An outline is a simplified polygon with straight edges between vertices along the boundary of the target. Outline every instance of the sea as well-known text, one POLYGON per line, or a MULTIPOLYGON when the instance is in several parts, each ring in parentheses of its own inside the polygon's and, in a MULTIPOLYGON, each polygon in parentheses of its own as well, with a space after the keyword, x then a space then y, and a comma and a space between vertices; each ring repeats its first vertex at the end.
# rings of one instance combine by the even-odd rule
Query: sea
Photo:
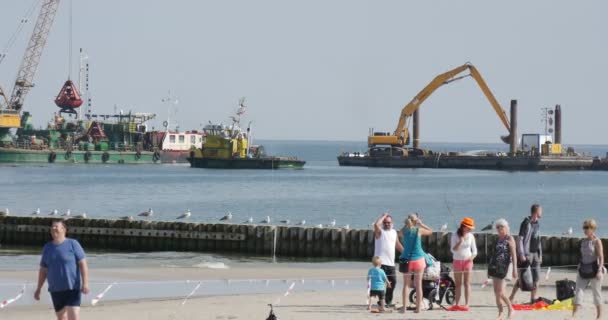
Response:
MULTIPOLYGON (((479 230, 499 218, 506 218, 515 231, 533 203, 540 203, 544 209, 541 233, 547 235, 562 235, 572 228, 572 236, 582 236, 582 221, 591 217, 598 221, 600 236, 608 236, 608 172, 584 171, 562 172, 511 172, 483 170, 366 168, 362 167, 339 167, 336 156, 344 152, 365 152, 365 142, 313 141, 269 141, 261 141, 269 154, 296 156, 307 161, 303 170, 233 170, 199 169, 180 164, 154 165, 97 165, 25 164, 0 166, 0 211, 7 207, 12 215, 31 215, 38 207, 45 216, 55 209, 61 214, 69 210, 73 215, 85 212, 89 218, 116 218, 136 214, 153 208, 153 220, 175 221, 176 217, 189 209, 192 213, 189 222, 219 223, 221 218, 231 212, 233 219, 227 223, 241 223, 252 217, 255 223, 269 216, 272 224, 282 225, 281 221, 289 220, 289 225, 305 221, 306 225, 328 224, 335 219, 337 227, 368 228, 383 212, 390 212, 399 227, 409 212, 417 212, 426 225, 438 230, 444 223, 453 231, 463 217, 474 217, 479 230)), ((146 253, 114 253, 88 252, 92 264, 103 268, 127 267, 168 267, 227 268, 238 263, 264 264, 272 261, 266 257, 254 257, 214 254, 168 252, 146 253)), ((0 248, 0 271, 19 270, 36 270, 41 248, 0 248)), ((440 151, 469 151, 473 150, 506 151, 507 145, 496 144, 428 143, 424 148, 440 151)), ((575 150, 581 153, 604 157, 608 149, 608 145, 574 145, 575 150)), ((278 257, 278 263, 308 263, 278 257)), ((274 286, 282 291, 284 283, 274 286)))

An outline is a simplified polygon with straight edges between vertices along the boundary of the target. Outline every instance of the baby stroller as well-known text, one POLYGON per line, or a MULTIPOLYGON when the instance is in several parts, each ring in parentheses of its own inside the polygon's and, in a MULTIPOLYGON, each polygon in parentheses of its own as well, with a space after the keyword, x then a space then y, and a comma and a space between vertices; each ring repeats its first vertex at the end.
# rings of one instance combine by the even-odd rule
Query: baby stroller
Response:
MULTIPOLYGON (((434 280, 422 280, 423 297, 429 300, 428 310, 433 310, 433 304, 441 305, 445 298, 445 304, 452 305, 455 301, 455 283, 449 274, 451 270, 450 268, 442 264, 440 274, 438 278, 434 280)), ((410 291, 409 299, 410 303, 415 303, 416 297, 416 289, 414 288, 410 291)))

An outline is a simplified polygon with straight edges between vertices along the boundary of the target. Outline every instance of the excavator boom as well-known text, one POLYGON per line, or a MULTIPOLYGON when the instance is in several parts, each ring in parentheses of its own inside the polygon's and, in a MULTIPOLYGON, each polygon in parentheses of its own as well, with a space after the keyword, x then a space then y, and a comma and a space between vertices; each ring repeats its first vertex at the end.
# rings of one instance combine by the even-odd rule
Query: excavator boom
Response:
POLYGON ((368 138, 368 145, 371 147, 377 145, 384 145, 403 146, 407 144, 409 135, 407 127, 408 120, 418 109, 425 100, 441 86, 468 76, 474 78, 508 132, 510 132, 510 123, 505 111, 500 105, 485 82, 476 68, 470 62, 437 76, 414 97, 402 110, 399 119, 397 127, 392 136, 388 135, 377 135, 373 133, 368 138), (463 72, 469 70, 469 75, 458 76, 463 72))

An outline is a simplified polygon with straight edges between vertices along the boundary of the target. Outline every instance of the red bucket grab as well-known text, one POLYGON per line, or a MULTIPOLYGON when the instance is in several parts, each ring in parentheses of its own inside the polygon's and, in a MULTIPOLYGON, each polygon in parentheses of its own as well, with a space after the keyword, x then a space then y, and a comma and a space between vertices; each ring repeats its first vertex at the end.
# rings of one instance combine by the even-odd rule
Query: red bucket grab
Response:
POLYGON ((83 102, 78 91, 71 80, 67 80, 61 89, 55 100, 56 105, 60 108, 64 110, 69 109, 73 109, 77 108, 81 106, 83 102))

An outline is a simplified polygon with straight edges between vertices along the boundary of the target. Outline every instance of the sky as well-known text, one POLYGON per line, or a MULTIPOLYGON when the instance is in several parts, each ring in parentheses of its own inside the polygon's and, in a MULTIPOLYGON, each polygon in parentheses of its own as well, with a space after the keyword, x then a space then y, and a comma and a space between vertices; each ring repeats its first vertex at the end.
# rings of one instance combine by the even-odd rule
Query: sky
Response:
MULTIPOLYGON (((608 110, 605 106, 608 92, 608 43, 606 39, 608 2, 548 0, 530 1, 319 1, 258 0, 254 1, 150 0, 71 0, 73 24, 73 79, 77 81, 78 49, 83 47, 89 57, 91 90, 94 113, 110 114, 117 110, 158 113, 158 118, 150 124, 158 129, 167 117, 170 105, 161 101, 170 90, 179 103, 172 108, 171 117, 183 130, 199 128, 208 121, 228 123, 241 97, 245 97, 248 109, 244 119, 251 122, 257 139, 365 141, 370 127, 380 131, 394 131, 402 108, 437 75, 469 61, 476 66, 507 113, 510 99, 519 100, 519 133, 544 133, 540 109, 561 104, 563 113, 563 143, 568 144, 605 144, 608 110)), ((421 142, 498 142, 506 130, 473 80, 466 78, 439 88, 420 108, 421 142)), ((33 113, 35 125, 44 125, 58 108, 52 102, 68 75, 70 0, 62 0, 34 81, 36 85, 26 99, 24 109, 33 113)), ((27 9, 35 0, 1 0, 0 21, 0 51, 14 32, 27 9)), ((35 20, 37 10, 0 67, 0 85, 10 91, 35 20)))

